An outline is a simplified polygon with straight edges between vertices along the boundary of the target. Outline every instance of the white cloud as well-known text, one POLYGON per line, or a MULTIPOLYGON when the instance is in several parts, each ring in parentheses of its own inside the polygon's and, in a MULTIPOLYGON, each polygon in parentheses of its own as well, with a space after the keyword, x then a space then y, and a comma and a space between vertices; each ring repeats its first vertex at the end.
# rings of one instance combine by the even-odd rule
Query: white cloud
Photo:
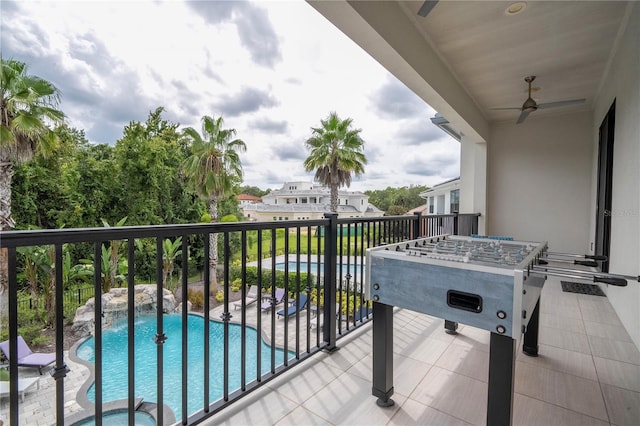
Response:
POLYGON ((2 33, 3 55, 27 62, 32 73, 51 81, 62 90, 62 107, 73 125, 84 130, 92 141, 114 143, 130 120, 145 120, 149 112, 160 106, 165 107, 165 118, 199 129, 202 115, 223 115, 225 125, 236 129, 238 137, 246 142, 248 150, 242 155, 246 185, 277 188, 286 180, 312 179, 313 174, 304 171, 301 158, 305 155, 304 142, 310 135, 310 126, 315 126, 333 110, 343 118, 352 117, 355 128, 360 128, 369 162, 363 177, 354 178, 350 188, 360 190, 384 188, 388 186, 429 185, 459 174, 459 144, 435 128, 428 119, 435 112, 305 2, 160 2, 152 1, 110 2, 95 1, 75 2, 61 1, 8 3, 3 0, 2 33))

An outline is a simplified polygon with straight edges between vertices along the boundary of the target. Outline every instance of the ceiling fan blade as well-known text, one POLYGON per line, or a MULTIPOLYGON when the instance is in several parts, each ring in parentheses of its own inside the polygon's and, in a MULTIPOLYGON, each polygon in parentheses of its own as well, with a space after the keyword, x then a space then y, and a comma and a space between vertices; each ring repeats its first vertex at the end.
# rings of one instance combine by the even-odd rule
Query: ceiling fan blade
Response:
POLYGON ((491 110, 522 110, 522 107, 507 107, 505 108, 488 108, 491 110))
POLYGON ((583 103, 587 100, 584 98, 580 99, 577 99, 561 101, 546 103, 538 104, 538 109, 542 109, 560 107, 574 105, 583 103))
POLYGON ((529 110, 523 110, 518 119, 516 123, 516 124, 520 124, 525 121, 525 120, 528 116, 530 112, 529 110))
POLYGON ((438 2, 438 0, 426 0, 422 5, 418 11, 418 15, 422 17, 426 17, 436 5, 438 2))

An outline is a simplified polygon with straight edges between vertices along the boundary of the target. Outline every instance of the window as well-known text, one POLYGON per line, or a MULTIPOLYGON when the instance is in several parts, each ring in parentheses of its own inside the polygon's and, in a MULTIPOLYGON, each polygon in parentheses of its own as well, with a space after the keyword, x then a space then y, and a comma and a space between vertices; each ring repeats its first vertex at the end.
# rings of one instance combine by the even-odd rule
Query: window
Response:
POLYGON ((450 212, 453 213, 458 213, 459 211, 459 189, 455 189, 457 190, 452 190, 450 194, 450 212))
POLYGON ((429 201, 428 210, 429 213, 432 214, 434 213, 434 198, 433 196, 428 198, 429 201))

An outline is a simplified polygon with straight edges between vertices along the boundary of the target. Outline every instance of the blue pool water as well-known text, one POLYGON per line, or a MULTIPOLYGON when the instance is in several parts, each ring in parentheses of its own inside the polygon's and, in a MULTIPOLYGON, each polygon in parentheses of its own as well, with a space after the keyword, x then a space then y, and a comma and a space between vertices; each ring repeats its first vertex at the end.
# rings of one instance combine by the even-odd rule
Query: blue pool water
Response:
MULTIPOLYGON (((340 265, 337 266, 337 272, 339 275, 342 271, 343 276, 350 272, 353 276, 355 272, 360 274, 361 270, 361 265, 359 264, 356 265, 352 264, 348 265, 344 264, 342 266, 342 270, 340 270, 340 265)), ((300 261, 299 266, 300 272, 306 273, 308 269, 307 270, 309 264, 310 266, 311 273, 315 275, 318 274, 318 262, 310 262, 300 261)), ((288 270, 291 272, 297 271, 298 262, 294 261, 289 261, 287 262, 280 262, 276 263, 276 269, 283 271, 285 270, 285 264, 288 263, 288 270)), ((322 262, 320 265, 320 274, 323 274, 324 265, 322 262)))
MULTIPOLYGON (((135 328, 135 395, 147 402, 157 402, 157 347, 153 340, 156 333, 156 316, 142 316, 136 319, 135 328)), ((103 403, 128 397, 127 327, 125 322, 124 326, 111 328, 103 332, 103 403)), ((163 402, 173 410, 178 420, 182 415, 182 355, 181 314, 164 315, 163 327, 167 339, 163 346, 164 359, 163 390, 163 402)), ((192 413, 202 408, 204 390, 204 318, 197 315, 188 315, 188 412, 192 413)), ((223 397, 223 323, 210 321, 210 390, 209 403, 223 397)), ((241 374, 241 325, 229 324, 229 392, 240 388, 241 374)), ((257 333, 255 329, 246 327, 246 376, 248 382, 256 378, 256 344, 257 333)), ((78 347, 77 354, 83 360, 94 362, 94 339, 90 338, 78 347)), ((261 365, 262 373, 269 372, 271 364, 271 347, 261 342, 261 365)), ((284 364, 284 350, 275 349, 275 366, 284 364)), ((94 385, 87 394, 90 401, 95 401, 94 385)), ((294 358, 294 353, 289 352, 289 359, 294 358)))
MULTIPOLYGON (((128 415, 127 411, 116 411, 103 414, 102 421, 104 425, 128 425, 128 415)), ((150 414, 142 412, 136 412, 134 420, 136 426, 156 426, 155 419, 150 414)), ((95 420, 92 416, 91 418, 74 424, 74 426, 90 426, 95 425, 95 420)))

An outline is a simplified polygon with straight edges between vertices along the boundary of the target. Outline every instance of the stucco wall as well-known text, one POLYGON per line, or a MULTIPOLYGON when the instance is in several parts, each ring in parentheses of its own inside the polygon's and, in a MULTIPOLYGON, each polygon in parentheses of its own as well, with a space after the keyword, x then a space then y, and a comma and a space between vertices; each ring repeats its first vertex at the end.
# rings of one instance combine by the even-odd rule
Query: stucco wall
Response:
MULTIPOLYGON (((619 42, 607 76, 596 102, 593 117, 592 147, 595 158, 593 168, 597 170, 598 128, 615 98, 616 104, 616 115, 614 141, 611 241, 610 260, 610 272, 637 276, 640 272, 640 86, 639 79, 640 71, 640 4, 636 3, 630 13, 626 30, 619 42)), ((605 291, 610 301, 636 345, 640 348, 640 283, 631 281, 627 287, 607 287, 605 291)), ((595 174, 592 183, 592 207, 595 211, 595 174)), ((591 221, 592 236, 595 231, 595 216, 591 221)))
POLYGON ((590 198, 592 171, 592 135, 591 112, 586 111, 578 113, 538 117, 533 113, 523 124, 499 123, 492 126, 490 139, 487 145, 487 172, 488 234, 512 236, 518 239, 537 241, 548 241, 552 250, 560 252, 586 252, 590 239, 589 230, 591 213, 590 198))

